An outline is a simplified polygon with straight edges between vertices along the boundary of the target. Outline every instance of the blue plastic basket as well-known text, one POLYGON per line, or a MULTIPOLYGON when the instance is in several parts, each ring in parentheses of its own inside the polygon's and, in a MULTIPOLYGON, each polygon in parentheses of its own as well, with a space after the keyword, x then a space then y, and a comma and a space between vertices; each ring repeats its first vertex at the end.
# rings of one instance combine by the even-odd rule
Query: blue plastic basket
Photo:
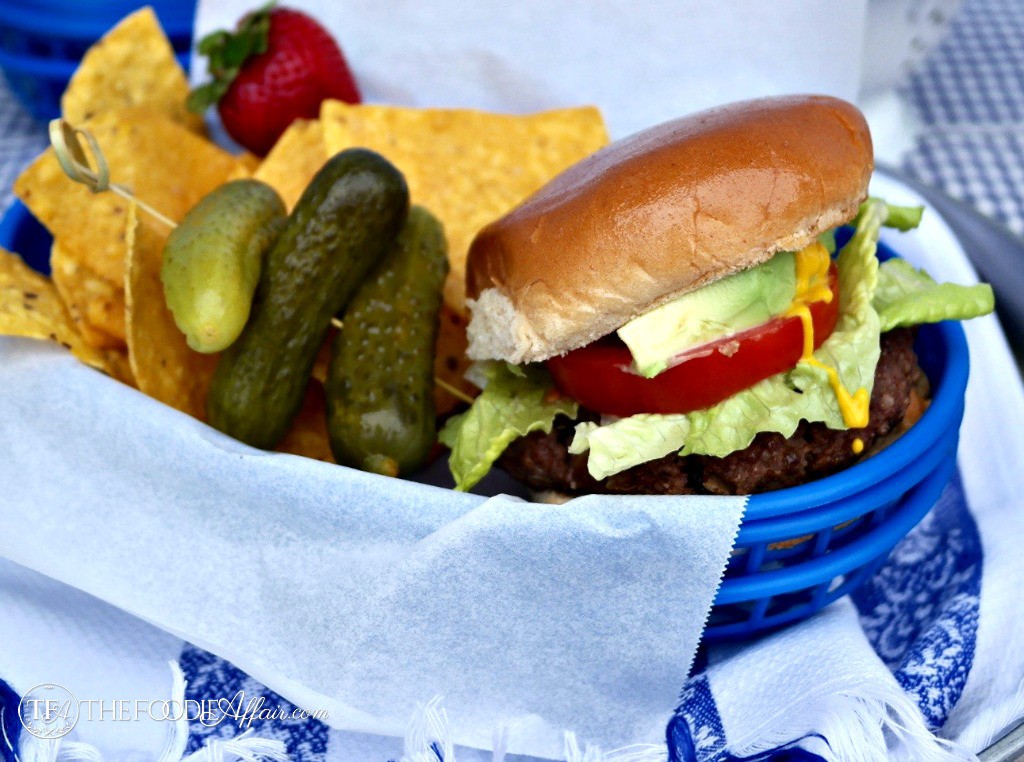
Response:
MULTIPOLYGON (((126 15, 147 3, 136 0, 1 0, 0 5, 0 65, 16 97, 36 119, 46 120, 59 116, 61 96, 71 76, 88 47, 126 15)), ((192 0, 158 0, 149 2, 156 12, 183 66, 187 69, 196 1, 192 0)))
MULTIPOLYGON (((923 416, 911 429, 881 452, 837 474, 801 486, 753 496, 749 502, 731 559, 704 634, 705 642, 744 638, 803 619, 856 588, 879 568, 898 541, 912 529, 935 503, 954 471, 969 365, 966 339, 959 323, 948 322, 920 327, 915 350, 932 386, 932 402, 923 416)), ((31 267, 48 273, 51 237, 20 202, 16 202, 0 222, 0 246, 20 253, 31 267)), ((878 253, 882 260, 895 255, 882 245, 878 253)))
POLYGON ((15 200, 0 221, 0 247, 19 254, 28 265, 44 275, 50 275, 50 254, 53 238, 47 229, 37 220, 20 200, 15 200))

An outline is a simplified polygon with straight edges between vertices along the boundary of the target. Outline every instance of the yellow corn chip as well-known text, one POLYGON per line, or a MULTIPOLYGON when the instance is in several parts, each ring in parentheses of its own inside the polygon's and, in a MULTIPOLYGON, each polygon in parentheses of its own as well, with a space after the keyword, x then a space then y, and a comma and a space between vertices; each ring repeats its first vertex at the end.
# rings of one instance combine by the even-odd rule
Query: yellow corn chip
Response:
POLYGON ((88 50, 71 79, 61 101, 63 117, 76 126, 98 114, 134 106, 145 105, 196 132, 203 133, 205 129, 202 117, 188 111, 185 104, 189 91, 187 77, 177 61, 172 47, 151 8, 146 7, 126 17, 88 50))
POLYGON ((78 331, 60 299, 52 282, 30 268, 16 255, 0 249, 0 334, 48 340, 61 344, 84 362, 103 371, 108 371, 108 364, 103 353, 86 343, 78 331))
POLYGON ((120 349, 112 349, 104 350, 103 354, 107 367, 107 373, 112 377, 130 386, 137 388, 137 384, 130 366, 130 362, 126 348, 120 349))
POLYGON ((164 243, 168 233, 164 226, 142 213, 137 214, 134 204, 128 208, 127 230, 126 327, 130 366, 140 391, 166 404, 201 420, 205 420, 205 405, 208 390, 218 356, 201 354, 190 349, 165 303, 160 273, 164 243))
POLYGON ((406 175, 413 202, 426 206, 442 220, 448 239, 450 271, 445 287, 445 302, 458 313, 465 314, 465 261, 472 238, 484 225, 507 212, 559 172, 600 148, 609 140, 599 111, 592 107, 564 109, 523 116, 504 115, 470 110, 416 109, 385 106, 350 105, 339 101, 326 101, 320 110, 328 156, 351 146, 362 146, 383 154, 406 175))
POLYGON ((236 157, 240 164, 249 172, 249 177, 259 167, 262 162, 261 158, 249 152, 243 152, 236 157))
POLYGON ((326 406, 323 385, 318 381, 312 378, 308 385, 302 408, 292 423, 288 432, 276 448, 280 452, 290 453, 328 462, 334 462, 330 447, 326 423, 326 406))
POLYGON ((239 163, 234 170, 231 171, 224 179, 224 183, 242 179, 248 179, 252 177, 252 171, 242 163, 239 163))
POLYGON ((92 346, 103 349, 121 349, 125 348, 125 312, 123 282, 114 282, 98 276, 86 266, 82 265, 55 240, 51 250, 51 263, 52 279, 59 295, 82 337, 92 346))
POLYGON ((319 121, 297 120, 282 134, 263 162, 256 170, 253 177, 268 184, 278 192, 289 211, 293 208, 312 178, 329 158, 324 143, 323 127, 319 121))

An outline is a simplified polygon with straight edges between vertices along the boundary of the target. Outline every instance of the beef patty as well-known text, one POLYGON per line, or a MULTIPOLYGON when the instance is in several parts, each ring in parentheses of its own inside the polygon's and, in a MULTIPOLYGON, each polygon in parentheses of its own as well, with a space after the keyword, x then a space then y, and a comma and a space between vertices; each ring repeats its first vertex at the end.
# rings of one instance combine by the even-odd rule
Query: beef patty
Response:
POLYGON ((915 389, 925 380, 913 349, 914 332, 910 329, 897 329, 883 334, 871 401, 869 423, 865 428, 840 431, 830 429, 821 423, 801 422, 791 438, 768 432, 757 435, 750 446, 725 457, 667 455, 598 481, 586 469, 587 454, 573 455, 568 453, 576 421, 597 419, 598 415, 582 410, 575 421, 560 415, 550 433, 534 432, 513 442, 498 462, 504 470, 536 491, 550 490, 570 495, 593 493, 636 494, 752 494, 794 486, 839 471, 864 456, 853 453, 853 440, 861 438, 866 453, 880 440, 892 434, 907 415, 915 389))

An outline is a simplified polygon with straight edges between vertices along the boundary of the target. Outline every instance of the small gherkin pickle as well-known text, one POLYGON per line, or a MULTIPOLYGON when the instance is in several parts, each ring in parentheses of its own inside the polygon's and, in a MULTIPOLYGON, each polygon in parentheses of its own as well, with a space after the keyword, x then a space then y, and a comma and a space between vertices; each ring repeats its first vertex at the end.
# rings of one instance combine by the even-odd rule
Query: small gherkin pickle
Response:
POLYGON ((424 464, 437 437, 433 396, 433 363, 443 285, 448 269, 447 249, 442 226, 425 208, 414 206, 394 245, 354 295, 345 312, 341 328, 332 345, 326 388, 329 432, 332 451, 338 463, 391 476, 410 473, 424 464))
POLYGON ((234 342, 243 329, 249 316, 254 291, 259 279, 263 254, 280 232, 286 218, 285 204, 270 186, 256 180, 244 179, 230 182, 214 190, 197 203, 168 237, 164 250, 161 274, 166 303, 190 347, 198 352, 211 353, 221 351, 234 342))
POLYGON ((208 419, 215 428, 253 446, 269 450, 280 441, 300 408, 313 366, 334 315, 343 309, 373 266, 379 262, 403 226, 409 210, 409 189, 402 174, 385 158, 369 150, 356 148, 343 151, 329 160, 310 182, 271 249, 267 252, 250 319, 237 341, 222 354, 213 378, 207 402, 208 419))

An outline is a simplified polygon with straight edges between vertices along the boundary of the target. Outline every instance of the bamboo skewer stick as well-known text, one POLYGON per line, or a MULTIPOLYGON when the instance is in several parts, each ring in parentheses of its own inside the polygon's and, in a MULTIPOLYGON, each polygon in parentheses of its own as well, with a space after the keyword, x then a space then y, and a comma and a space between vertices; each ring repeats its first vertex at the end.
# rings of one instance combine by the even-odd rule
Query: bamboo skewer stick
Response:
POLYGON ((94 193, 99 193, 109 190, 134 203, 153 217, 172 229, 178 227, 175 222, 137 197, 128 189, 121 185, 110 183, 109 166, 95 138, 88 130, 76 128, 63 119, 59 118, 49 122, 49 137, 59 163, 70 179, 85 185, 94 193), (84 139, 89 148, 88 152, 82 147, 79 137, 84 139), (92 162, 88 161, 91 154, 92 162))

